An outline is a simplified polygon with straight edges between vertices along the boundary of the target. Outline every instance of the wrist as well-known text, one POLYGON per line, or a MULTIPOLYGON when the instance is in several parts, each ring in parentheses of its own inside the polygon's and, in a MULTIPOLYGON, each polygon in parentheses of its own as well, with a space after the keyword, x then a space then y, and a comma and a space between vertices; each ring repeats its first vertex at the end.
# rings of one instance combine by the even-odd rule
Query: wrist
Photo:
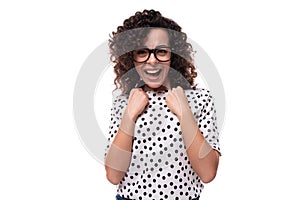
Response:
POLYGON ((189 107, 190 106, 182 106, 181 109, 181 111, 179 115, 178 114, 178 118, 180 123, 185 122, 184 118, 185 118, 186 116, 193 115, 192 111, 191 110, 189 107))
POLYGON ((182 109, 182 114, 180 120, 179 119, 181 130, 182 130, 182 134, 184 141, 185 145, 187 150, 189 147, 193 142, 198 130, 198 126, 195 120, 194 115, 191 110, 190 108, 186 109, 182 109))
POLYGON ((134 124, 136 122, 138 115, 135 114, 131 112, 129 108, 127 107, 124 112, 123 116, 126 117, 124 116, 128 117, 134 124))
POLYGON ((130 136, 133 136, 134 135, 135 121, 131 114, 129 112, 127 108, 126 108, 123 114, 121 122, 119 128, 126 134, 130 136))

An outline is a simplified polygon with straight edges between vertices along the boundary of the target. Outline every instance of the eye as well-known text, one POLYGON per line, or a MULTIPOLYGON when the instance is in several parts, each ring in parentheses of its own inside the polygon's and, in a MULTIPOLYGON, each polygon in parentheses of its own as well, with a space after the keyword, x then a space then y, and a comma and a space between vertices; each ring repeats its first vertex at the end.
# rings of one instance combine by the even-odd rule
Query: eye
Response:
POLYGON ((162 56, 167 54, 171 51, 168 49, 165 48, 161 49, 157 49, 156 52, 158 55, 162 56))
POLYGON ((138 49, 140 50, 136 50, 135 53, 137 56, 142 57, 149 55, 148 54, 148 50, 146 49, 138 49))

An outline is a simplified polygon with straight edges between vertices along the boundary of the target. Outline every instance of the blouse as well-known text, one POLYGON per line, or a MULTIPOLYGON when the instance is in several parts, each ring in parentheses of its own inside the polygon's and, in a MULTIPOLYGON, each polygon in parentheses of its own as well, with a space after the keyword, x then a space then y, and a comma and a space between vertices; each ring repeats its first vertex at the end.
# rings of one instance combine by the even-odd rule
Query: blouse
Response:
MULTIPOLYGON (((157 92, 151 91, 146 92, 149 98, 149 103, 142 114, 139 115, 135 125, 132 149, 132 156, 130 165, 124 177, 120 182, 117 190, 118 194, 126 198, 138 200, 142 199, 144 200, 173 199, 177 200, 182 199, 192 199, 200 196, 204 186, 201 180, 192 167, 188 158, 185 145, 182 136, 180 124, 176 115, 172 113, 166 104, 165 99, 170 90, 157 92)), ((191 110, 202 134, 212 148, 220 152, 219 140, 219 136, 216 119, 216 111, 214 105, 213 98, 210 94, 209 90, 201 88, 184 90, 191 110)), ((111 109, 111 117, 108 141, 106 148, 106 153, 116 134, 128 101, 128 95, 121 95, 113 98, 113 105, 111 109)))

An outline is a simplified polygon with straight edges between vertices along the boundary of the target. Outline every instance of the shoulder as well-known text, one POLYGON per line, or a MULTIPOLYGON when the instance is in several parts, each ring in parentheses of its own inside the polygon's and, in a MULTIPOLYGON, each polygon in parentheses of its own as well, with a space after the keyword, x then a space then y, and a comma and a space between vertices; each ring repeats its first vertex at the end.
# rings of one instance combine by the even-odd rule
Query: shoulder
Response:
POLYGON ((204 88, 194 88, 192 89, 187 89, 185 90, 185 94, 186 96, 190 107, 193 112, 196 113, 200 111, 204 110, 210 106, 213 106, 213 98, 209 90, 204 88))
POLYGON ((121 91, 114 91, 112 95, 112 102, 114 105, 117 104, 124 104, 124 103, 126 104, 128 100, 129 95, 127 94, 123 94, 119 92, 121 91))
POLYGON ((124 94, 117 93, 113 93, 112 98, 112 105, 111 110, 113 113, 122 115, 123 112, 127 105, 128 101, 128 95, 124 94))
POLYGON ((212 96, 210 90, 209 90, 205 88, 194 88, 190 89, 185 89, 185 93, 188 99, 205 99, 212 98, 212 96))

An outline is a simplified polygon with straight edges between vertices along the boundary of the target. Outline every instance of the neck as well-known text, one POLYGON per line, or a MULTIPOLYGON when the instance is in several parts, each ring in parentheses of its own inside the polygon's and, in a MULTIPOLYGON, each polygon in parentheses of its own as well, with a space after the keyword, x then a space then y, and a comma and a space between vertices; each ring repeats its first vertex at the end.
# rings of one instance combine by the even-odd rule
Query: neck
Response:
POLYGON ((146 91, 157 91, 155 92, 161 91, 165 91, 169 89, 169 87, 161 85, 160 87, 156 88, 152 88, 146 85, 145 84, 143 88, 145 92, 146 91))

